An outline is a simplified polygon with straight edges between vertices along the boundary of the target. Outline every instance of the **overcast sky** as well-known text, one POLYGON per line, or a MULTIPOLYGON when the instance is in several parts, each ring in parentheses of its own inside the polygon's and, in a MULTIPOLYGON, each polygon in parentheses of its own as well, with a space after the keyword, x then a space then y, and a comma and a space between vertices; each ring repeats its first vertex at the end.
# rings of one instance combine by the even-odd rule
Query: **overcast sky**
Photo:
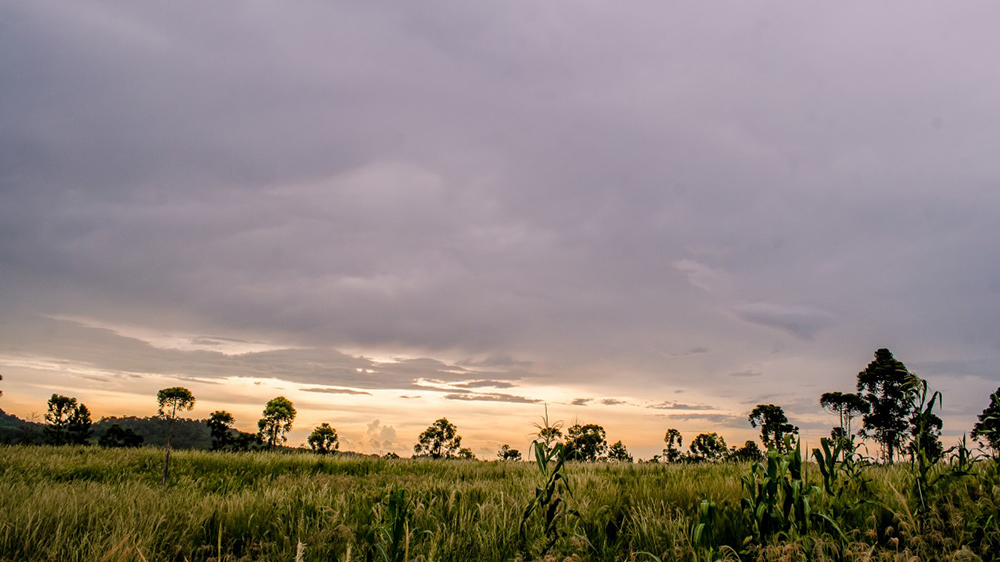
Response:
POLYGON ((780 404, 810 440, 826 434, 834 420, 817 406, 822 391, 849 391, 877 348, 885 347, 944 394, 945 432, 950 440, 968 430, 1000 382, 1000 74, 996 70, 1000 5, 984 2, 785 3, 532 1, 472 2, 119 2, 12 0, 0 4, 0 373, 4 374, 2 408, 23 416, 42 413, 51 392, 76 395, 99 415, 152 415, 156 389, 185 384, 199 397, 194 417, 225 407, 249 430, 268 399, 284 393, 299 406, 295 445, 323 420, 339 428, 346 449, 409 452, 420 430, 447 415, 479 456, 492 456, 503 441, 523 449, 546 404, 556 420, 600 423, 643 458, 660 451, 664 430, 719 431, 733 444, 755 436, 745 417, 756 403, 780 404))

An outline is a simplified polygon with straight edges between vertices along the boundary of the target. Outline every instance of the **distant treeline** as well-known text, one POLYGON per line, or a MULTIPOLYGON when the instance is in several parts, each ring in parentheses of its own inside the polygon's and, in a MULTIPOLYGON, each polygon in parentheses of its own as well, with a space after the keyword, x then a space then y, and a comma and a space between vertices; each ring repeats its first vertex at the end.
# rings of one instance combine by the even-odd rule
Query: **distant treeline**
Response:
MULTIPOLYGON (((129 430, 142 438, 142 444, 160 447, 165 446, 169 421, 156 417, 144 417, 129 416, 125 417, 105 417, 91 425, 93 433, 89 440, 95 443, 99 442, 113 425, 117 425, 124 430, 129 430)), ((48 443, 44 430, 45 424, 23 420, 0 409, 0 444, 44 444, 48 443)), ((172 447, 182 449, 207 450, 211 448, 212 440, 206 420, 179 418, 174 421, 172 447)))

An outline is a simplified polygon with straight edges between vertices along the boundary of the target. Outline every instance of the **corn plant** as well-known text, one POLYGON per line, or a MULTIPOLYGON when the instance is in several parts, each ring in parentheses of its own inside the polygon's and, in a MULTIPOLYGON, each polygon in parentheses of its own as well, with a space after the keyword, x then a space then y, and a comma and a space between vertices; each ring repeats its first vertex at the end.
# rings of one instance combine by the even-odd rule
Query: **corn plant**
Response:
POLYGON ((808 484, 805 465, 802 458, 800 440, 795 440, 792 449, 793 437, 786 434, 784 450, 770 449, 765 460, 752 465, 750 473, 741 477, 745 495, 740 502, 753 534, 750 538, 760 543, 773 539, 792 538, 803 535, 808 531, 812 510, 812 497, 819 493, 819 487, 808 484))
POLYGON ((565 533, 560 527, 560 522, 569 514, 575 513, 567 508, 563 494, 573 496, 565 471, 566 452, 563 444, 547 445, 544 440, 536 440, 532 444, 538 469, 540 474, 541 485, 536 487, 534 498, 530 501, 523 513, 519 529, 520 548, 523 554, 531 554, 528 538, 528 530, 533 514, 537 511, 542 514, 545 542, 538 556, 543 557, 565 533))

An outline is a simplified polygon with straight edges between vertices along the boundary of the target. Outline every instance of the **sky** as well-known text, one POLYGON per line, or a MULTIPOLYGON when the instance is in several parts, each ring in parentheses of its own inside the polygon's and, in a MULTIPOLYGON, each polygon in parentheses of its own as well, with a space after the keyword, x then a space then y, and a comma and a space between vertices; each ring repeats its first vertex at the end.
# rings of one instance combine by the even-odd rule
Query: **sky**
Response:
POLYGON ((75 395, 98 416, 155 414, 157 389, 185 385, 198 397, 192 418, 226 408, 242 430, 253 429, 267 400, 284 394, 299 410, 289 443, 298 446, 321 421, 338 428, 342 449, 410 454, 419 433, 440 416, 450 419, 479 458, 491 458, 503 442, 525 451, 544 412, 565 423, 598 423, 640 458, 659 453, 666 428, 680 428, 686 443, 698 432, 718 431, 732 445, 756 436, 746 417, 756 403, 779 404, 812 444, 837 422, 817 405, 823 391, 850 391, 877 348, 885 347, 942 394, 945 442, 968 432, 1000 382, 1000 103, 998 3, 893 2, 870 3, 507 1, 348 2, 174 1, 170 3, 10 0, 0 6, 0 409, 38 420, 51 393, 75 395))

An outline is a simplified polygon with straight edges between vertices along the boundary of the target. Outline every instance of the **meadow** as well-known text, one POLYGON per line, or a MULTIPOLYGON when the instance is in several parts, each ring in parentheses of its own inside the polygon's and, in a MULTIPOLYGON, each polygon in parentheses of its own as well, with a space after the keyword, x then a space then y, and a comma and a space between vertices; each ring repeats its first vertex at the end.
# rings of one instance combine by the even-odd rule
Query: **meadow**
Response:
POLYGON ((175 451, 169 487, 161 488, 162 450, 83 447, 0 446, 0 561, 290 561, 403 560, 439 561, 544 559, 551 560, 993 560, 1000 549, 1000 475, 995 461, 957 458, 920 469, 917 465, 874 466, 823 457, 826 475, 816 463, 795 463, 795 453, 773 454, 754 471, 745 463, 664 464, 570 463, 558 469, 569 489, 557 485, 552 509, 535 510, 522 527, 522 517, 545 478, 536 463, 371 458, 336 455, 175 451))

